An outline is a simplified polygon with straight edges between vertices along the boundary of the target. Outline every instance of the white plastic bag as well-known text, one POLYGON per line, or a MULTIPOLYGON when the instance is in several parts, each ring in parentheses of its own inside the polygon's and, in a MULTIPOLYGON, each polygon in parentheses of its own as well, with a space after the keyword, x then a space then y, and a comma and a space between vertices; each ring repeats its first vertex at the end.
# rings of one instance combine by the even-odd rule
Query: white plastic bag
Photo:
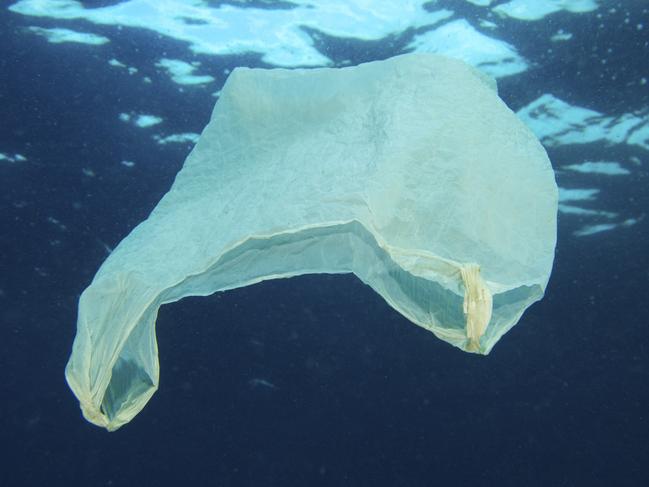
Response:
POLYGON ((159 370, 154 325, 159 306, 189 296, 206 295, 271 279, 310 273, 354 273, 408 319, 461 349, 486 354, 532 302, 541 299, 550 274, 556 238, 557 189, 549 159, 537 140, 496 95, 495 82, 460 61, 429 54, 411 54, 343 69, 273 70, 238 68, 230 74, 210 121, 171 188, 151 214, 110 255, 80 299, 77 334, 66 375, 87 420, 114 431, 139 413, 158 386, 159 370))

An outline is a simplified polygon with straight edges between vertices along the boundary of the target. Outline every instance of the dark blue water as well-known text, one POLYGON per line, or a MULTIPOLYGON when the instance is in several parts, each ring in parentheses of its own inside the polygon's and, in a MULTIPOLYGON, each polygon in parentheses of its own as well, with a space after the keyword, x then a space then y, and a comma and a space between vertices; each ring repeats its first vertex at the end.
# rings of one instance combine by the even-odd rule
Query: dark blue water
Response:
MULTIPOLYGON (((210 89, 183 89, 151 68, 164 51, 169 58, 187 58, 186 45, 141 30, 92 25, 92 33, 110 32, 112 43, 99 47, 80 44, 51 44, 22 30, 27 26, 60 27, 59 21, 28 18, 0 9, 0 153, 26 155, 26 163, 0 163, 0 486, 78 485, 83 486, 209 485, 222 486, 428 486, 432 485, 647 486, 646 466, 649 459, 649 231, 644 214, 649 207, 649 152, 640 147, 597 142, 548 149, 555 168, 581 159, 641 161, 630 178, 559 173, 559 185, 600 188, 598 207, 638 221, 633 225, 581 238, 571 234, 584 222, 561 214, 555 268, 544 300, 534 305, 486 358, 463 353, 408 322, 353 276, 309 276, 269 282, 208 297, 187 299, 162 308, 157 323, 161 368, 160 389, 136 420, 112 434, 85 422, 62 374, 75 333, 76 301, 107 254, 149 212, 168 189, 192 145, 156 143, 140 129, 117 121, 123 110, 161 115, 166 133, 199 132, 208 120, 215 100, 210 89), (113 56, 156 80, 154 90, 106 64, 113 56), (119 163, 124 159, 138 161, 131 169, 119 163)), ((507 21, 501 36, 536 64, 533 70, 499 81, 500 95, 515 111, 548 91, 572 104, 599 110, 610 116, 640 113, 649 106, 649 87, 634 82, 649 73, 649 17, 642 1, 627 4, 635 21, 629 26, 607 9, 576 15, 561 13, 535 24, 507 21), (556 30, 552 22, 570 26, 577 42, 548 46, 534 40, 556 30)), ((319 50, 354 63, 396 55, 406 42, 401 39, 373 43, 323 38, 319 50)), ((241 64, 264 66, 257 56, 198 57, 221 86, 225 70, 241 64)), ((469 19, 480 9, 446 1, 469 19)), ((66 27, 91 30, 86 21, 72 21, 66 27)))

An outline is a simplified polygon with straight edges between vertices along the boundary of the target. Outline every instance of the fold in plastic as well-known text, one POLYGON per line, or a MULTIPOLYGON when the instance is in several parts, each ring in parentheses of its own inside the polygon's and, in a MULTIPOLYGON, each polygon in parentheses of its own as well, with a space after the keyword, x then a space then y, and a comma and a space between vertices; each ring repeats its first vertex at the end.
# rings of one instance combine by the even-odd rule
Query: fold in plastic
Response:
POLYGON ((411 54, 341 69, 235 69, 227 80, 209 122, 170 189, 150 215, 109 256, 80 298, 76 340, 65 374, 87 420, 113 431, 130 420, 141 410, 157 388, 160 374, 154 324, 159 307, 187 296, 206 295, 267 280, 312 273, 353 273, 406 318, 460 349, 487 354, 504 333, 517 322, 526 308, 542 297, 551 272, 556 238, 557 189, 551 165, 541 144, 498 97, 494 81, 462 62, 430 54, 411 54))

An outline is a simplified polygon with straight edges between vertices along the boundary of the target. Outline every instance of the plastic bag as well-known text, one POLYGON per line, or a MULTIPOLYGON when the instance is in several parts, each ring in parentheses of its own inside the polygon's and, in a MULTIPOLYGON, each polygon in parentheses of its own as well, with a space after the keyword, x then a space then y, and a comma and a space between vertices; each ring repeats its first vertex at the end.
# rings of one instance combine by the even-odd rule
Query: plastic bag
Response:
POLYGON ((171 188, 149 216, 110 255, 80 298, 77 335, 65 375, 88 420, 112 431, 129 421, 142 409, 158 386, 159 370, 154 325, 159 306, 189 296, 206 295, 271 279, 310 273, 353 273, 408 319, 461 349, 487 354, 502 335, 516 323, 526 308, 542 297, 552 268, 556 235, 557 190, 551 165, 541 144, 497 96, 495 82, 463 62, 429 54, 411 54, 343 69, 273 70, 236 68, 228 79, 210 121, 171 188))

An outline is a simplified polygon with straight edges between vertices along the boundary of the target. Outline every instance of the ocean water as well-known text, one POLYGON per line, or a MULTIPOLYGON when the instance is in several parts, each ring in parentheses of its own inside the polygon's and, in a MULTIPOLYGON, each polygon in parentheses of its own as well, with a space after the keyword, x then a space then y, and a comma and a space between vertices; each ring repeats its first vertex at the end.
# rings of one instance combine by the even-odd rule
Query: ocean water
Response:
POLYGON ((132 0, 124 1, 18 0, 0 6, 0 400, 0 486, 82 485, 87 486, 206 485, 223 486, 425 486, 438 485, 647 486, 646 464, 649 460, 649 231, 649 5, 646 1, 566 0, 294 0, 286 1, 132 0), (134 421, 112 434, 85 422, 62 374, 74 339, 78 297, 109 253, 151 210, 168 189, 210 115, 227 75, 236 67, 344 67, 413 51, 435 52, 464 60, 497 79, 500 96, 541 139, 553 164, 561 194, 555 267, 544 299, 532 306, 487 357, 463 353, 409 322, 352 275, 314 275, 271 281, 203 298, 190 298, 162 307, 156 323, 161 365, 161 388, 134 421))

